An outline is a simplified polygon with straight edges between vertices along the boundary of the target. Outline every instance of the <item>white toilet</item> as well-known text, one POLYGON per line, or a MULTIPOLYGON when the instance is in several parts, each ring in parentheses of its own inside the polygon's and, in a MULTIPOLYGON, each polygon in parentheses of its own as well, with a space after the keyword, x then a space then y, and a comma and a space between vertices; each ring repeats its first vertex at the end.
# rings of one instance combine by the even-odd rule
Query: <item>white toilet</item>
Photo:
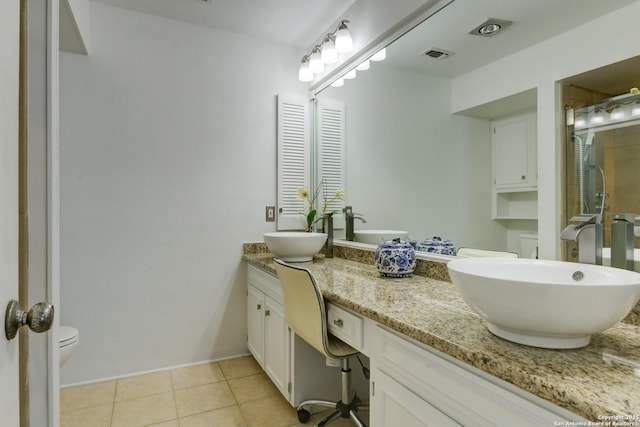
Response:
POLYGON ((60 363, 61 368, 64 364, 70 357, 74 351, 79 341, 79 333, 78 329, 72 327, 66 326, 60 326, 59 335, 60 363))

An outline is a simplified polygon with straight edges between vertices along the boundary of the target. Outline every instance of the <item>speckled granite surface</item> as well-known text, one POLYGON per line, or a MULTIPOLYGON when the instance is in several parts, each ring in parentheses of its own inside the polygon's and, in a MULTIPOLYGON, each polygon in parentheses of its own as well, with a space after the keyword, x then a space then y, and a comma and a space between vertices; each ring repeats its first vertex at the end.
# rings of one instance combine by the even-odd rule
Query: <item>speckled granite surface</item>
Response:
MULTIPOLYGON (((325 297, 421 342, 590 420, 600 422, 605 415, 640 415, 640 378, 634 377, 632 368, 618 364, 605 364, 602 359, 603 350, 640 362, 640 326, 620 323, 604 332, 593 335, 592 341, 587 347, 571 350, 549 350, 524 346, 506 341, 491 334, 487 329, 483 320, 468 307, 451 283, 419 275, 410 278, 394 279, 381 277, 370 263, 353 261, 337 257, 326 259, 319 255, 311 262, 302 264, 311 270, 322 289, 325 297)), ((243 260, 272 273, 276 273, 273 258, 268 252, 245 253, 243 260)))

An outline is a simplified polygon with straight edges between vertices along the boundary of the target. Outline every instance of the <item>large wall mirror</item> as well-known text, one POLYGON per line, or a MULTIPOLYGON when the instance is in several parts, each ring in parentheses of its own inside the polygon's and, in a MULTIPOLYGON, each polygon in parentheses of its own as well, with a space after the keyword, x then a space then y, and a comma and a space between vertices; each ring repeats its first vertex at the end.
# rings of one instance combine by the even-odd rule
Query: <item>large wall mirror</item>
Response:
POLYGON ((452 114, 451 101, 452 85, 456 78, 576 27, 632 2, 628 0, 603 1, 595 0, 538 1, 522 0, 455 0, 439 12, 405 34, 386 48, 386 60, 370 63, 368 71, 356 71, 356 79, 345 80, 341 87, 328 87, 318 94, 315 103, 320 107, 325 103, 337 103, 345 107, 345 180, 346 204, 366 218, 366 224, 356 221, 355 228, 408 230, 410 238, 420 241, 437 236, 451 241, 454 246, 518 252, 522 235, 534 236, 537 231, 535 196, 513 196, 517 207, 520 202, 533 214, 496 215, 496 200, 492 162, 492 135, 495 121, 524 114, 537 114, 536 87, 457 114, 452 114), (474 35, 469 33, 490 18, 512 22, 493 36, 474 35))

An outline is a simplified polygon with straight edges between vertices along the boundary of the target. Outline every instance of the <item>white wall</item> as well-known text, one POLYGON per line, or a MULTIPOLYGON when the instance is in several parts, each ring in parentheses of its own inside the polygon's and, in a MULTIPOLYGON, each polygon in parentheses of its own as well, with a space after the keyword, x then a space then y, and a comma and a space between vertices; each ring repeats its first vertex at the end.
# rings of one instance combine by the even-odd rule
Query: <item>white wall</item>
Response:
POLYGON ((246 277, 241 261, 242 241, 260 241, 263 232, 275 230, 274 224, 264 222, 264 206, 275 202, 276 147, 275 142, 276 93, 283 91, 305 93, 306 87, 297 82, 298 51, 243 36, 214 30, 91 2, 92 49, 89 57, 62 52, 60 64, 62 235, 61 322, 80 328, 80 347, 62 370, 62 384, 72 384, 246 353, 246 277))
POLYGON ((450 80, 386 66, 382 63, 372 63, 370 71, 358 72, 358 79, 346 81, 344 86, 339 88, 327 88, 318 98, 340 100, 346 104, 347 130, 346 204, 354 206, 354 212, 363 213, 367 220, 366 224, 357 223, 355 228, 394 229, 408 230, 413 239, 421 240, 437 236, 449 239, 457 246, 505 250, 507 246, 507 237, 502 223, 491 220, 491 138, 490 121, 450 114, 450 80))
POLYGON ((637 18, 640 14, 640 1, 632 4, 554 38, 455 79, 452 86, 452 112, 461 111, 533 88, 538 88, 538 121, 539 229, 541 258, 553 259, 560 256, 561 194, 561 168, 560 119, 563 107, 560 103, 560 92, 557 82, 571 76, 629 58, 640 55, 640 28, 637 24, 637 18))

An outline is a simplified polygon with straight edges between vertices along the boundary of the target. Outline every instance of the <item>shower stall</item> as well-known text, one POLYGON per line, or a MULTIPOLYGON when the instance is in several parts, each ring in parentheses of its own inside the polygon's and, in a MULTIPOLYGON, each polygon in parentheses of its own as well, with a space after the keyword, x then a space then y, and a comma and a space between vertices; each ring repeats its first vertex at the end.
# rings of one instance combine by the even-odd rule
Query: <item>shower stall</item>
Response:
MULTIPOLYGON (((568 107, 566 111, 567 134, 566 171, 566 197, 565 220, 576 214, 601 214, 604 231, 604 247, 610 246, 610 237, 611 215, 619 213, 636 214, 640 215, 640 95, 631 93, 599 100, 578 108, 568 107)), ((572 261, 572 255, 570 250, 566 257, 572 261)))

